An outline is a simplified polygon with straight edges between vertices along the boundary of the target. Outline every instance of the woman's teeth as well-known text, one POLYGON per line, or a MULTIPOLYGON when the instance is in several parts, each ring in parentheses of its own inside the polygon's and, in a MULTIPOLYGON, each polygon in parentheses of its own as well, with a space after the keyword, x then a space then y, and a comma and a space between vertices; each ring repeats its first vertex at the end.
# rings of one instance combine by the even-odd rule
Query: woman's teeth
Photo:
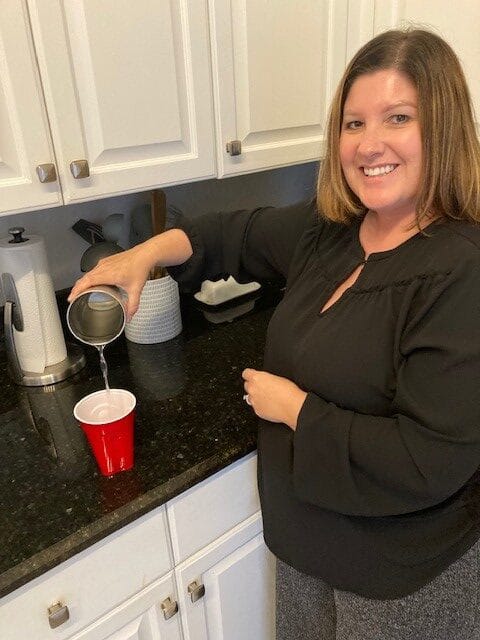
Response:
POLYGON ((363 171, 365 176, 370 176, 385 175, 391 172, 395 169, 397 165, 392 164, 388 164, 380 167, 371 168, 363 167, 363 171))

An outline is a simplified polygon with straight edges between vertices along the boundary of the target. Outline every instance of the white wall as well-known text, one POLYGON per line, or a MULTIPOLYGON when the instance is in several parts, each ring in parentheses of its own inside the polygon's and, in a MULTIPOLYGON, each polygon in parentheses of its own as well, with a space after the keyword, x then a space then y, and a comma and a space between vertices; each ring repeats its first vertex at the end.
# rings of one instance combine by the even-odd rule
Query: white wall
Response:
MULTIPOLYGON (((311 163, 219 180, 215 179, 165 188, 168 204, 173 204, 192 217, 208 211, 222 211, 268 205, 281 206, 308 198, 314 193, 317 170, 317 163, 311 163)), ((45 236, 51 274, 56 290, 70 287, 81 274, 79 265, 81 256, 89 245, 70 228, 80 218, 101 224, 109 214, 118 213, 128 216, 132 209, 150 201, 150 194, 146 192, 122 196, 4 217, 0 217, 0 237, 7 236, 11 226, 23 226, 27 233, 45 236)))

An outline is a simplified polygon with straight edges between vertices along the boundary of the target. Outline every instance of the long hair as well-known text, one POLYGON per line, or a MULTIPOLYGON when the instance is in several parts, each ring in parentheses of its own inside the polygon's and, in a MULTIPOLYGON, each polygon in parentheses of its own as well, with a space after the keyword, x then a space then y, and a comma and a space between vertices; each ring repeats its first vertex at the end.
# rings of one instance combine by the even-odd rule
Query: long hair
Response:
POLYGON ((422 140, 422 171, 416 205, 416 217, 419 228, 421 220, 432 215, 442 218, 461 219, 480 222, 480 147, 477 137, 470 95, 460 62, 451 47, 440 37, 426 30, 409 28, 405 30, 391 30, 378 35, 359 50, 348 66, 338 87, 332 103, 327 129, 327 152, 320 169, 317 190, 318 211, 327 219, 347 223, 365 213, 366 209, 347 184, 340 164, 339 145, 344 105, 351 86, 359 76, 380 70, 393 69, 405 75, 416 88, 418 95, 419 122, 422 140))

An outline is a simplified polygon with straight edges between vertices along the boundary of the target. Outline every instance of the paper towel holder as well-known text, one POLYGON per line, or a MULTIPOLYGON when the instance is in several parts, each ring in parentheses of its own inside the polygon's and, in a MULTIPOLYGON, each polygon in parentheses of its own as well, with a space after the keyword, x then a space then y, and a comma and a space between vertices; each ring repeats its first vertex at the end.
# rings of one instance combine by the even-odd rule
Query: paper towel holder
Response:
POLYGON ((23 316, 13 277, 10 273, 2 273, 0 277, 0 284, 5 299, 4 316, 4 323, 6 350, 9 364, 9 372, 15 383, 25 386, 47 386, 59 382, 76 373, 85 366, 86 360, 83 351, 80 346, 72 343, 66 343, 67 357, 59 363, 47 366, 42 373, 23 371, 20 365, 14 339, 13 327, 20 333, 24 328, 23 316))

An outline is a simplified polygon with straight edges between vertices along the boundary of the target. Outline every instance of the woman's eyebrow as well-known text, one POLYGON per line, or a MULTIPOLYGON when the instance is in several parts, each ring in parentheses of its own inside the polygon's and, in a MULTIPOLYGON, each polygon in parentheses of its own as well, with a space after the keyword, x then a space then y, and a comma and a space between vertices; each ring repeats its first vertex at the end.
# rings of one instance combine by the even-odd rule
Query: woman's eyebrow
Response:
MULTIPOLYGON (((408 106, 417 109, 418 103, 405 100, 401 100, 393 103, 389 104, 382 108, 382 111, 385 112, 399 107, 408 106)), ((350 109, 348 110, 344 110, 343 117, 347 116, 351 117, 353 116, 357 116, 361 114, 361 110, 350 109)))

